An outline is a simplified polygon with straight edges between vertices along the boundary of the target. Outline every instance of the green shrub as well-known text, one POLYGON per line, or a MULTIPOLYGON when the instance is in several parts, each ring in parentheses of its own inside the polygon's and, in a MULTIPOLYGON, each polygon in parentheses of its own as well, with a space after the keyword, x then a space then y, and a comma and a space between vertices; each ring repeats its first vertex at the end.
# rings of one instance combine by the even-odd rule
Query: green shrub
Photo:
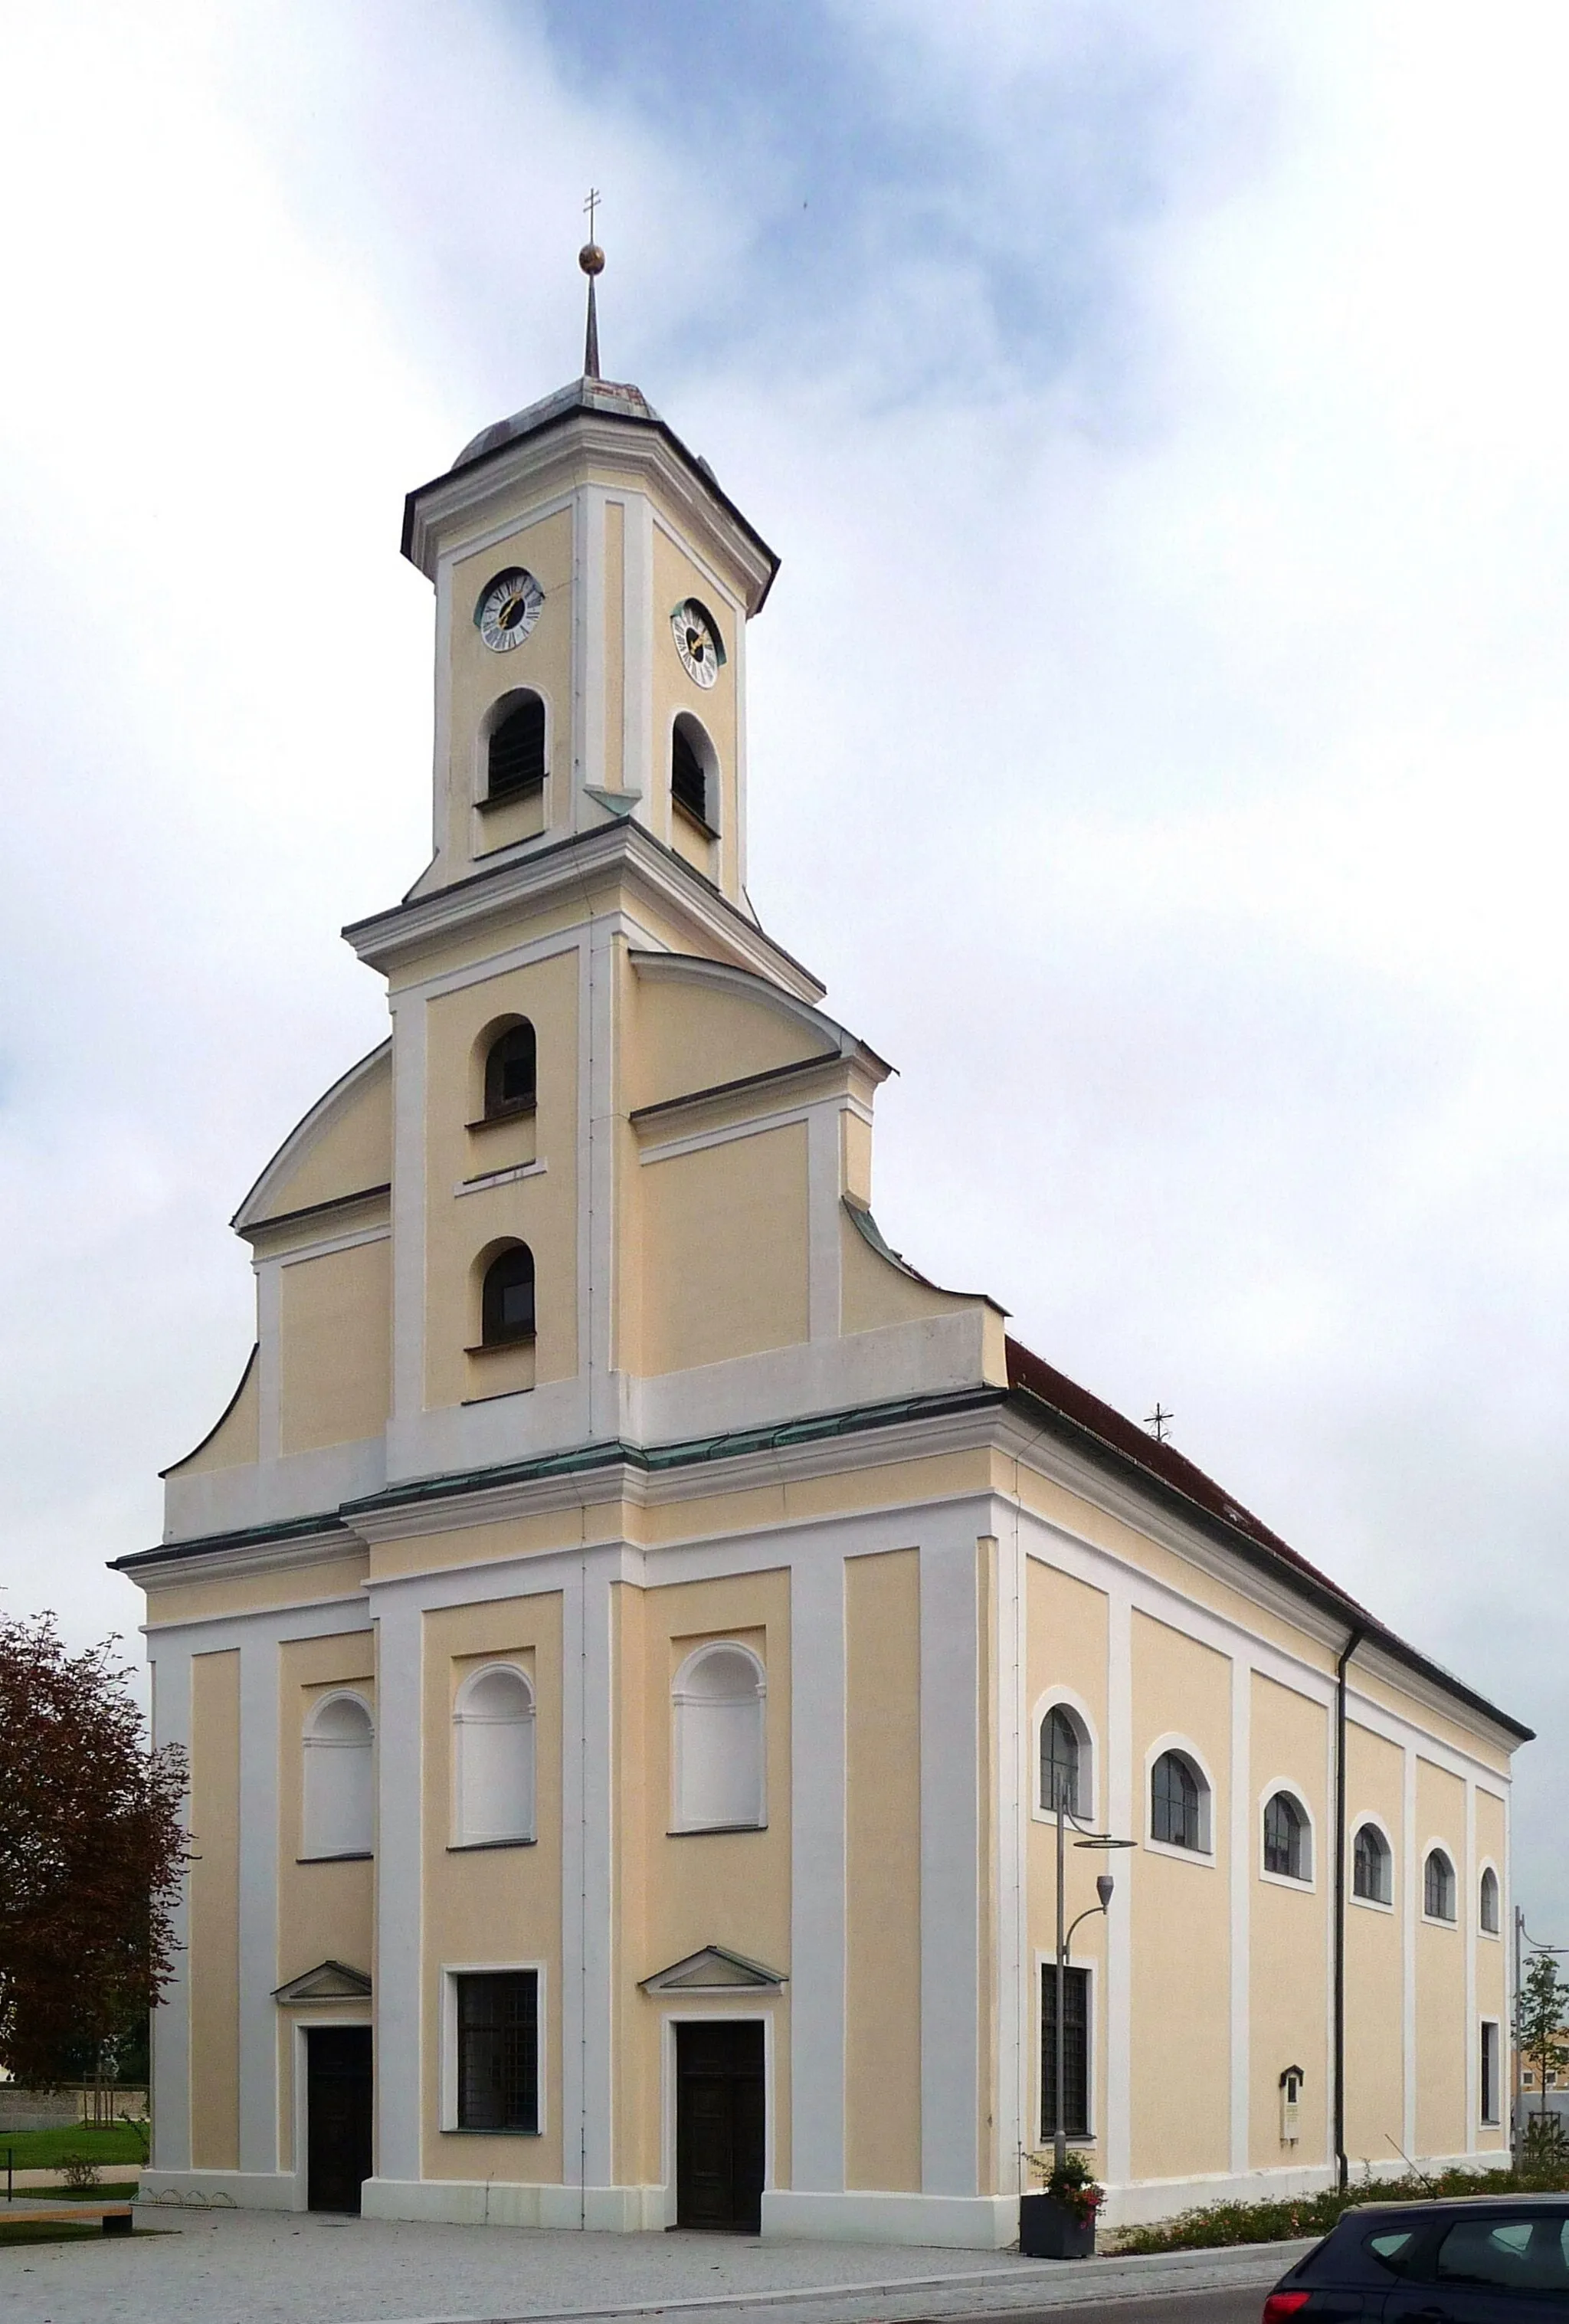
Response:
POLYGON ((97 2164, 90 2155, 77 2150, 62 2154, 60 2165, 60 2172, 66 2188, 74 2192, 85 2192, 97 2187, 99 2178, 97 2164))
POLYGON ((1562 2191, 1569 2189, 1569 2159, 1555 2166, 1539 2166, 1533 2158, 1522 2172, 1470 2173, 1449 2172, 1431 2176, 1414 2172, 1397 2180, 1363 2179, 1344 2190, 1327 2189, 1311 2195, 1252 2202, 1223 2202, 1191 2209, 1167 2220, 1113 2232, 1115 2248, 1119 2253, 1148 2254, 1285 2240, 1326 2235, 1345 2209, 1368 2202, 1395 2202, 1525 2191, 1562 2191))

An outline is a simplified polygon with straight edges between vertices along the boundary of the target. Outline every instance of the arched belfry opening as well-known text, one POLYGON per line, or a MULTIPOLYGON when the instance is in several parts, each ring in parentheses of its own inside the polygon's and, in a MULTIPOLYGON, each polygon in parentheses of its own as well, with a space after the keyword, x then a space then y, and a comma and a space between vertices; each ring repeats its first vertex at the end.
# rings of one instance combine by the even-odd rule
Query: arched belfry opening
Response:
POLYGON ((673 804, 710 835, 716 834, 719 826, 718 761, 712 742, 699 722, 689 712, 678 715, 671 732, 670 788, 673 804))
POLYGON ((503 698, 493 711, 485 746, 486 798, 494 801, 524 798, 543 788, 547 769, 547 738, 546 708, 542 698, 531 689, 503 698))

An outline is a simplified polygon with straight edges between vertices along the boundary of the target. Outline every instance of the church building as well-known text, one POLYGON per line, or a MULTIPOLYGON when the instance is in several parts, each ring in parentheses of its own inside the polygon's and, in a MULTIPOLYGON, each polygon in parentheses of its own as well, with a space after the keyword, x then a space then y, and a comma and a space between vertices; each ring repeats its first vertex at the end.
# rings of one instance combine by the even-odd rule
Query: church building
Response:
POLYGON ((1112 2222, 1423 2162, 1503 2164, 1509 2138, 1509 1759, 1529 1731, 1405 1643, 1181 1456, 1019 1345, 992 1297, 937 1286, 891 1248, 873 1210, 873 1114, 888 1066, 747 901, 746 644, 778 563, 745 513, 635 387, 601 380, 592 336, 585 377, 485 431, 405 503, 402 549, 434 590, 434 857, 403 899, 345 933, 387 992, 388 1033, 290 1132, 236 1213, 257 1280, 256 1345, 211 1433, 169 1471, 163 1541, 117 1563, 145 1592, 157 1737, 189 1752, 191 1849, 177 1978, 154 2019, 154 2197, 423 2219, 1006 2246, 1055 2132, 1059 2043, 1066 2132, 1106 2187, 1112 2222), (1067 1972, 1057 1980, 1057 1804, 1066 1816, 1067 1972))

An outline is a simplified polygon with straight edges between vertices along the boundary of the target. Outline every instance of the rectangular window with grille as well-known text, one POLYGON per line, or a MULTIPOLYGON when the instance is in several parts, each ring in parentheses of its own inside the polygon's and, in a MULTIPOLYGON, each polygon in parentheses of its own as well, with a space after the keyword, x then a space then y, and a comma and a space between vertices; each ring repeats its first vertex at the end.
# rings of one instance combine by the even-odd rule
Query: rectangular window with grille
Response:
MULTIPOLYGON (((1066 1969, 1064 1998, 1065 2034, 1065 2133, 1071 2137, 1089 2136, 1089 1970, 1080 1968, 1066 1969)), ((1057 2013, 1057 1974, 1055 1963, 1046 1963, 1041 1971, 1041 2134, 1044 2140, 1056 2135, 1057 2013)))
POLYGON ((458 2129, 535 2134, 539 2129, 538 1972, 523 1970, 463 1974, 456 1976, 457 2126, 458 2129))
POLYGON ((1495 2125, 1500 2120, 1500 2031, 1498 2022, 1483 2021, 1481 2027, 1480 2087, 1480 2109, 1482 2125, 1495 2125))

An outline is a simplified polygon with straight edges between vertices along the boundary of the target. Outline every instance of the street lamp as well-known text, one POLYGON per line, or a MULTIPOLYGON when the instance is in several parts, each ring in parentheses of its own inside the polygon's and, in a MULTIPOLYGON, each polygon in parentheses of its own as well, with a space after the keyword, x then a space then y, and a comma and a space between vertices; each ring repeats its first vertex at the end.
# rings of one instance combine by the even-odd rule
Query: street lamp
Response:
POLYGON ((1070 1777, 1067 1768, 1055 1770, 1057 1903, 1054 2171, 1061 2172, 1066 2158, 1066 1986, 1068 1944, 1074 1932, 1084 1919, 1107 1912, 1115 1885, 1109 1871, 1097 1877, 1098 1904, 1079 1914, 1066 1929, 1066 1832, 1068 1822, 1087 1836, 1074 1842, 1077 1849, 1109 1850, 1132 1848, 1135 1841, 1091 1832, 1068 1806, 1067 1794, 1070 1777))

